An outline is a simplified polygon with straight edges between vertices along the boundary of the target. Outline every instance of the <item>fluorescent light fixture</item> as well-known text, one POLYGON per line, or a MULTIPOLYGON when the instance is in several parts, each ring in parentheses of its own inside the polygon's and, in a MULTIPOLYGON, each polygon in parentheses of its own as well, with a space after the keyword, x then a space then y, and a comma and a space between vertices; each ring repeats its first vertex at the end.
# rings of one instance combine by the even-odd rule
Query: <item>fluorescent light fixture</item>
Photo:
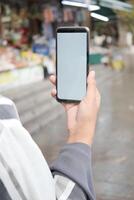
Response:
POLYGON ((91 17, 101 20, 107 22, 109 21, 109 18, 105 16, 92 12, 91 15, 91 17))
POLYGON ((64 5, 72 6, 79 7, 87 8, 87 4, 83 3, 70 1, 64 0, 62 2, 63 6, 64 5))
POLYGON ((95 11, 100 9, 100 6, 96 5, 88 5, 88 10, 91 11, 95 11))
POLYGON ((132 9, 132 5, 127 3, 116 0, 108 1, 110 0, 102 0, 101 2, 102 6, 104 6, 115 9, 122 10, 126 10, 130 11, 132 9))
POLYGON ((87 3, 83 3, 75 1, 63 0, 62 0, 62 4, 64 5, 73 6, 77 7, 88 8, 89 11, 93 11, 101 9, 100 8, 100 6, 96 5, 92 4, 94 5, 88 5, 87 3))
MULTIPOLYGON (((110 0, 112 1, 108 0, 101 0, 100 3, 101 6, 113 9, 122 10, 127 11, 131 11, 133 7, 131 3, 128 3, 117 0, 110 0)), ((95 4, 96 2, 96 0, 91 0, 91 4, 95 4)))

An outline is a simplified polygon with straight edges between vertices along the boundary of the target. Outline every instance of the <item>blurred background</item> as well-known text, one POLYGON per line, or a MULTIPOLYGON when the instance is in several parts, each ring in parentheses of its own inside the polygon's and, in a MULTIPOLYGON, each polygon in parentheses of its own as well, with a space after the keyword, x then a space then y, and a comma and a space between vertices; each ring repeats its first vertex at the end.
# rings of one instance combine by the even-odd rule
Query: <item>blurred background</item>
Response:
POLYGON ((90 52, 90 67, 96 71, 97 82, 102 98, 102 103, 93 148, 93 164, 94 180, 97 196, 97 200, 134 200, 134 174, 133 170, 134 166, 134 105, 134 45, 134 1, 105 0, 45 0, 0 0, 0 93, 9 97, 16 103, 23 125, 29 132, 42 151, 49 164, 55 159, 59 151, 66 141, 67 136, 66 119, 62 106, 52 99, 50 92, 52 87, 48 80, 48 76, 55 72, 55 42, 56 28, 59 26, 77 26, 87 26, 91 29, 90 52))

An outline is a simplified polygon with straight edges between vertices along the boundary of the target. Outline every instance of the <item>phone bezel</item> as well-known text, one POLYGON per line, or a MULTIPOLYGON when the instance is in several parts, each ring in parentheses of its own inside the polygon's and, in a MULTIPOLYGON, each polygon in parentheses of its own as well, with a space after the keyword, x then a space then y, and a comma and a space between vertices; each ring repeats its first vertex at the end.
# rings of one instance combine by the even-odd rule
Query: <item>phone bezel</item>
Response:
MULTIPOLYGON (((87 71, 86 78, 87 78, 89 71, 89 28, 85 27, 59 27, 58 29, 57 27, 56 42, 56 76, 57 77, 58 76, 57 67, 58 67, 57 64, 57 37, 58 33, 71 33, 69 32, 75 33, 79 33, 83 32, 87 33, 87 71)), ((81 100, 64 99, 60 99, 58 96, 58 79, 56 77, 56 81, 56 85, 57 91, 56 98, 58 102, 71 103, 79 103, 80 101, 81 100)))

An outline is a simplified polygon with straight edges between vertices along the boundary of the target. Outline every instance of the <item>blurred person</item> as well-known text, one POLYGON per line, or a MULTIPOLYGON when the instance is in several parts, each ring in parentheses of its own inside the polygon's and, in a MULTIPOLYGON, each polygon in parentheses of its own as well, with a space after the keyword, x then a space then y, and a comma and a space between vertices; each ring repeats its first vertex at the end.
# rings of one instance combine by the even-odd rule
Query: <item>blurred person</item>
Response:
POLYGON ((48 55, 50 56, 48 58, 44 58, 43 67, 43 73, 44 79, 50 78, 49 77, 49 76, 55 73, 55 69, 52 55, 48 55))
MULTIPOLYGON (((87 93, 86 97, 78 104, 63 104, 65 110, 67 114, 67 122, 69 134, 67 143, 61 150, 57 159, 52 165, 50 169, 49 168, 44 157, 38 147, 33 140, 30 135, 21 124, 15 105, 10 99, 3 97, 0 98, 0 199, 3 200, 65 200, 95 200, 95 195, 92 178, 91 155, 91 147, 95 130, 97 115, 100 104, 100 96, 96 87, 95 72, 89 72, 87 93)), ((55 75, 50 77, 51 82, 55 85, 56 79, 55 75)), ((55 97, 56 93, 55 87, 52 91, 52 96, 55 97)))

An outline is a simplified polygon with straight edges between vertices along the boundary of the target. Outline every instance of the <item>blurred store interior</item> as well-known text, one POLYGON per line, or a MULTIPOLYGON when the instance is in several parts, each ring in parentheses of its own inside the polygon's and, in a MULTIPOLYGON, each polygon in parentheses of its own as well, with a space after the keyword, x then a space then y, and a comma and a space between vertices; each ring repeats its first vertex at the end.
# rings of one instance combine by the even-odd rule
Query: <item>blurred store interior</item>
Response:
POLYGON ((93 148, 93 166, 96 192, 98 200, 134 200, 134 182, 133 169, 134 163, 133 159, 134 155, 134 125, 133 121, 134 117, 134 30, 134 0, 50 0, 0 0, 0 89, 1 95, 6 95, 15 101, 24 127, 28 130, 33 138, 40 147, 48 162, 51 163, 56 157, 60 149, 64 144, 67 138, 66 117, 62 106, 53 99, 50 94, 52 87, 48 80, 49 75, 55 73, 55 46, 56 28, 60 26, 86 26, 90 28, 90 40, 89 44, 90 52, 89 58, 90 62, 90 67, 96 71, 96 77, 98 85, 102 98, 102 102, 93 148))

